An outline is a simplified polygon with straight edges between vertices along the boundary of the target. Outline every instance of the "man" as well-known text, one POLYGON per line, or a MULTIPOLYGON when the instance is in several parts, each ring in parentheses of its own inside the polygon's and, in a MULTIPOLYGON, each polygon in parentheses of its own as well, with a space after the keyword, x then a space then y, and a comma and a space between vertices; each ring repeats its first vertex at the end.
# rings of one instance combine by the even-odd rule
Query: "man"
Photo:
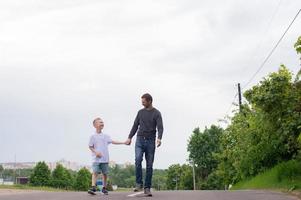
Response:
POLYGON ((144 186, 144 194, 147 196, 152 196, 150 189, 152 185, 153 163, 155 153, 156 143, 158 148, 161 144, 161 141, 163 133, 163 124, 161 115, 160 111, 153 107, 152 103, 153 101, 151 94, 146 93, 141 97, 144 108, 139 111, 136 117, 132 128, 126 142, 127 146, 131 144, 131 140, 136 133, 137 132, 136 142, 135 147, 135 163, 136 183, 135 192, 142 191, 143 187, 142 174, 142 164, 143 156, 145 153, 146 165, 146 174, 144 186), (158 130, 158 138, 156 142, 156 134, 158 130))

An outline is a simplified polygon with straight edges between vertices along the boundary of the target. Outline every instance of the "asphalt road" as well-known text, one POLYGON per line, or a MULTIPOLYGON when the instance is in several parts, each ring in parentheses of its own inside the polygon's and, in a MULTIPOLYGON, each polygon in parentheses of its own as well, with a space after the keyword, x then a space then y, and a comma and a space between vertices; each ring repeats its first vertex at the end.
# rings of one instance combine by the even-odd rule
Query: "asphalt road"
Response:
POLYGON ((299 198, 278 192, 262 191, 255 191, 249 190, 251 191, 167 191, 153 192, 153 197, 143 197, 140 195, 133 195, 133 193, 125 192, 112 192, 107 196, 99 194, 94 196, 91 196, 86 193, 82 192, 33 192, 10 194, 0 194, 0 200, 94 200, 98 199, 111 200, 120 200, 127 199, 125 200, 136 199, 142 199, 165 200, 296 200, 299 198))

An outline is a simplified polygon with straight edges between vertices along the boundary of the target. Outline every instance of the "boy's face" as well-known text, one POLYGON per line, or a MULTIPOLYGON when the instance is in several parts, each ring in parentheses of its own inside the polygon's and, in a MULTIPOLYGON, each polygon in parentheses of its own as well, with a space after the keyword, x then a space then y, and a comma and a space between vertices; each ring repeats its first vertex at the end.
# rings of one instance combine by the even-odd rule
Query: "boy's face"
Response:
POLYGON ((94 122, 94 126, 97 130, 98 129, 102 130, 104 128, 104 124, 103 120, 99 119, 98 119, 94 122))

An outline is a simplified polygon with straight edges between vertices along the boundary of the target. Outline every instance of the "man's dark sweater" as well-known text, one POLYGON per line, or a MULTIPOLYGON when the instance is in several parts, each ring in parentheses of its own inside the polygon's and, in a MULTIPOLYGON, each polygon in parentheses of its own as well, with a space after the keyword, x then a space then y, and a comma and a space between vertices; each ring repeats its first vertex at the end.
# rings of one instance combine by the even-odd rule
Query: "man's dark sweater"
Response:
POLYGON ((163 126, 162 117, 160 111, 155 108, 153 108, 149 110, 145 108, 140 110, 139 111, 135 119, 133 126, 129 135, 130 140, 136 133, 137 131, 137 136, 142 136, 148 138, 155 138, 156 136, 156 129, 158 129, 158 139, 162 139, 163 131, 163 126))

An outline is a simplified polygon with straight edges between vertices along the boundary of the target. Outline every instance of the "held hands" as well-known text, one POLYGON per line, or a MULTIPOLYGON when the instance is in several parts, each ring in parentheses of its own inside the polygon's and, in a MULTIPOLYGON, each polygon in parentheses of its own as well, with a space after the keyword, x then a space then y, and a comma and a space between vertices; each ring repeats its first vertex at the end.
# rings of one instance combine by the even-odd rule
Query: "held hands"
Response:
POLYGON ((131 139, 128 138, 125 142, 126 145, 130 145, 131 143, 131 139))
MULTIPOLYGON (((131 145, 131 139, 127 139, 124 143, 126 145, 131 145)), ((160 147, 162 143, 161 140, 162 139, 157 139, 157 147, 160 147)))

